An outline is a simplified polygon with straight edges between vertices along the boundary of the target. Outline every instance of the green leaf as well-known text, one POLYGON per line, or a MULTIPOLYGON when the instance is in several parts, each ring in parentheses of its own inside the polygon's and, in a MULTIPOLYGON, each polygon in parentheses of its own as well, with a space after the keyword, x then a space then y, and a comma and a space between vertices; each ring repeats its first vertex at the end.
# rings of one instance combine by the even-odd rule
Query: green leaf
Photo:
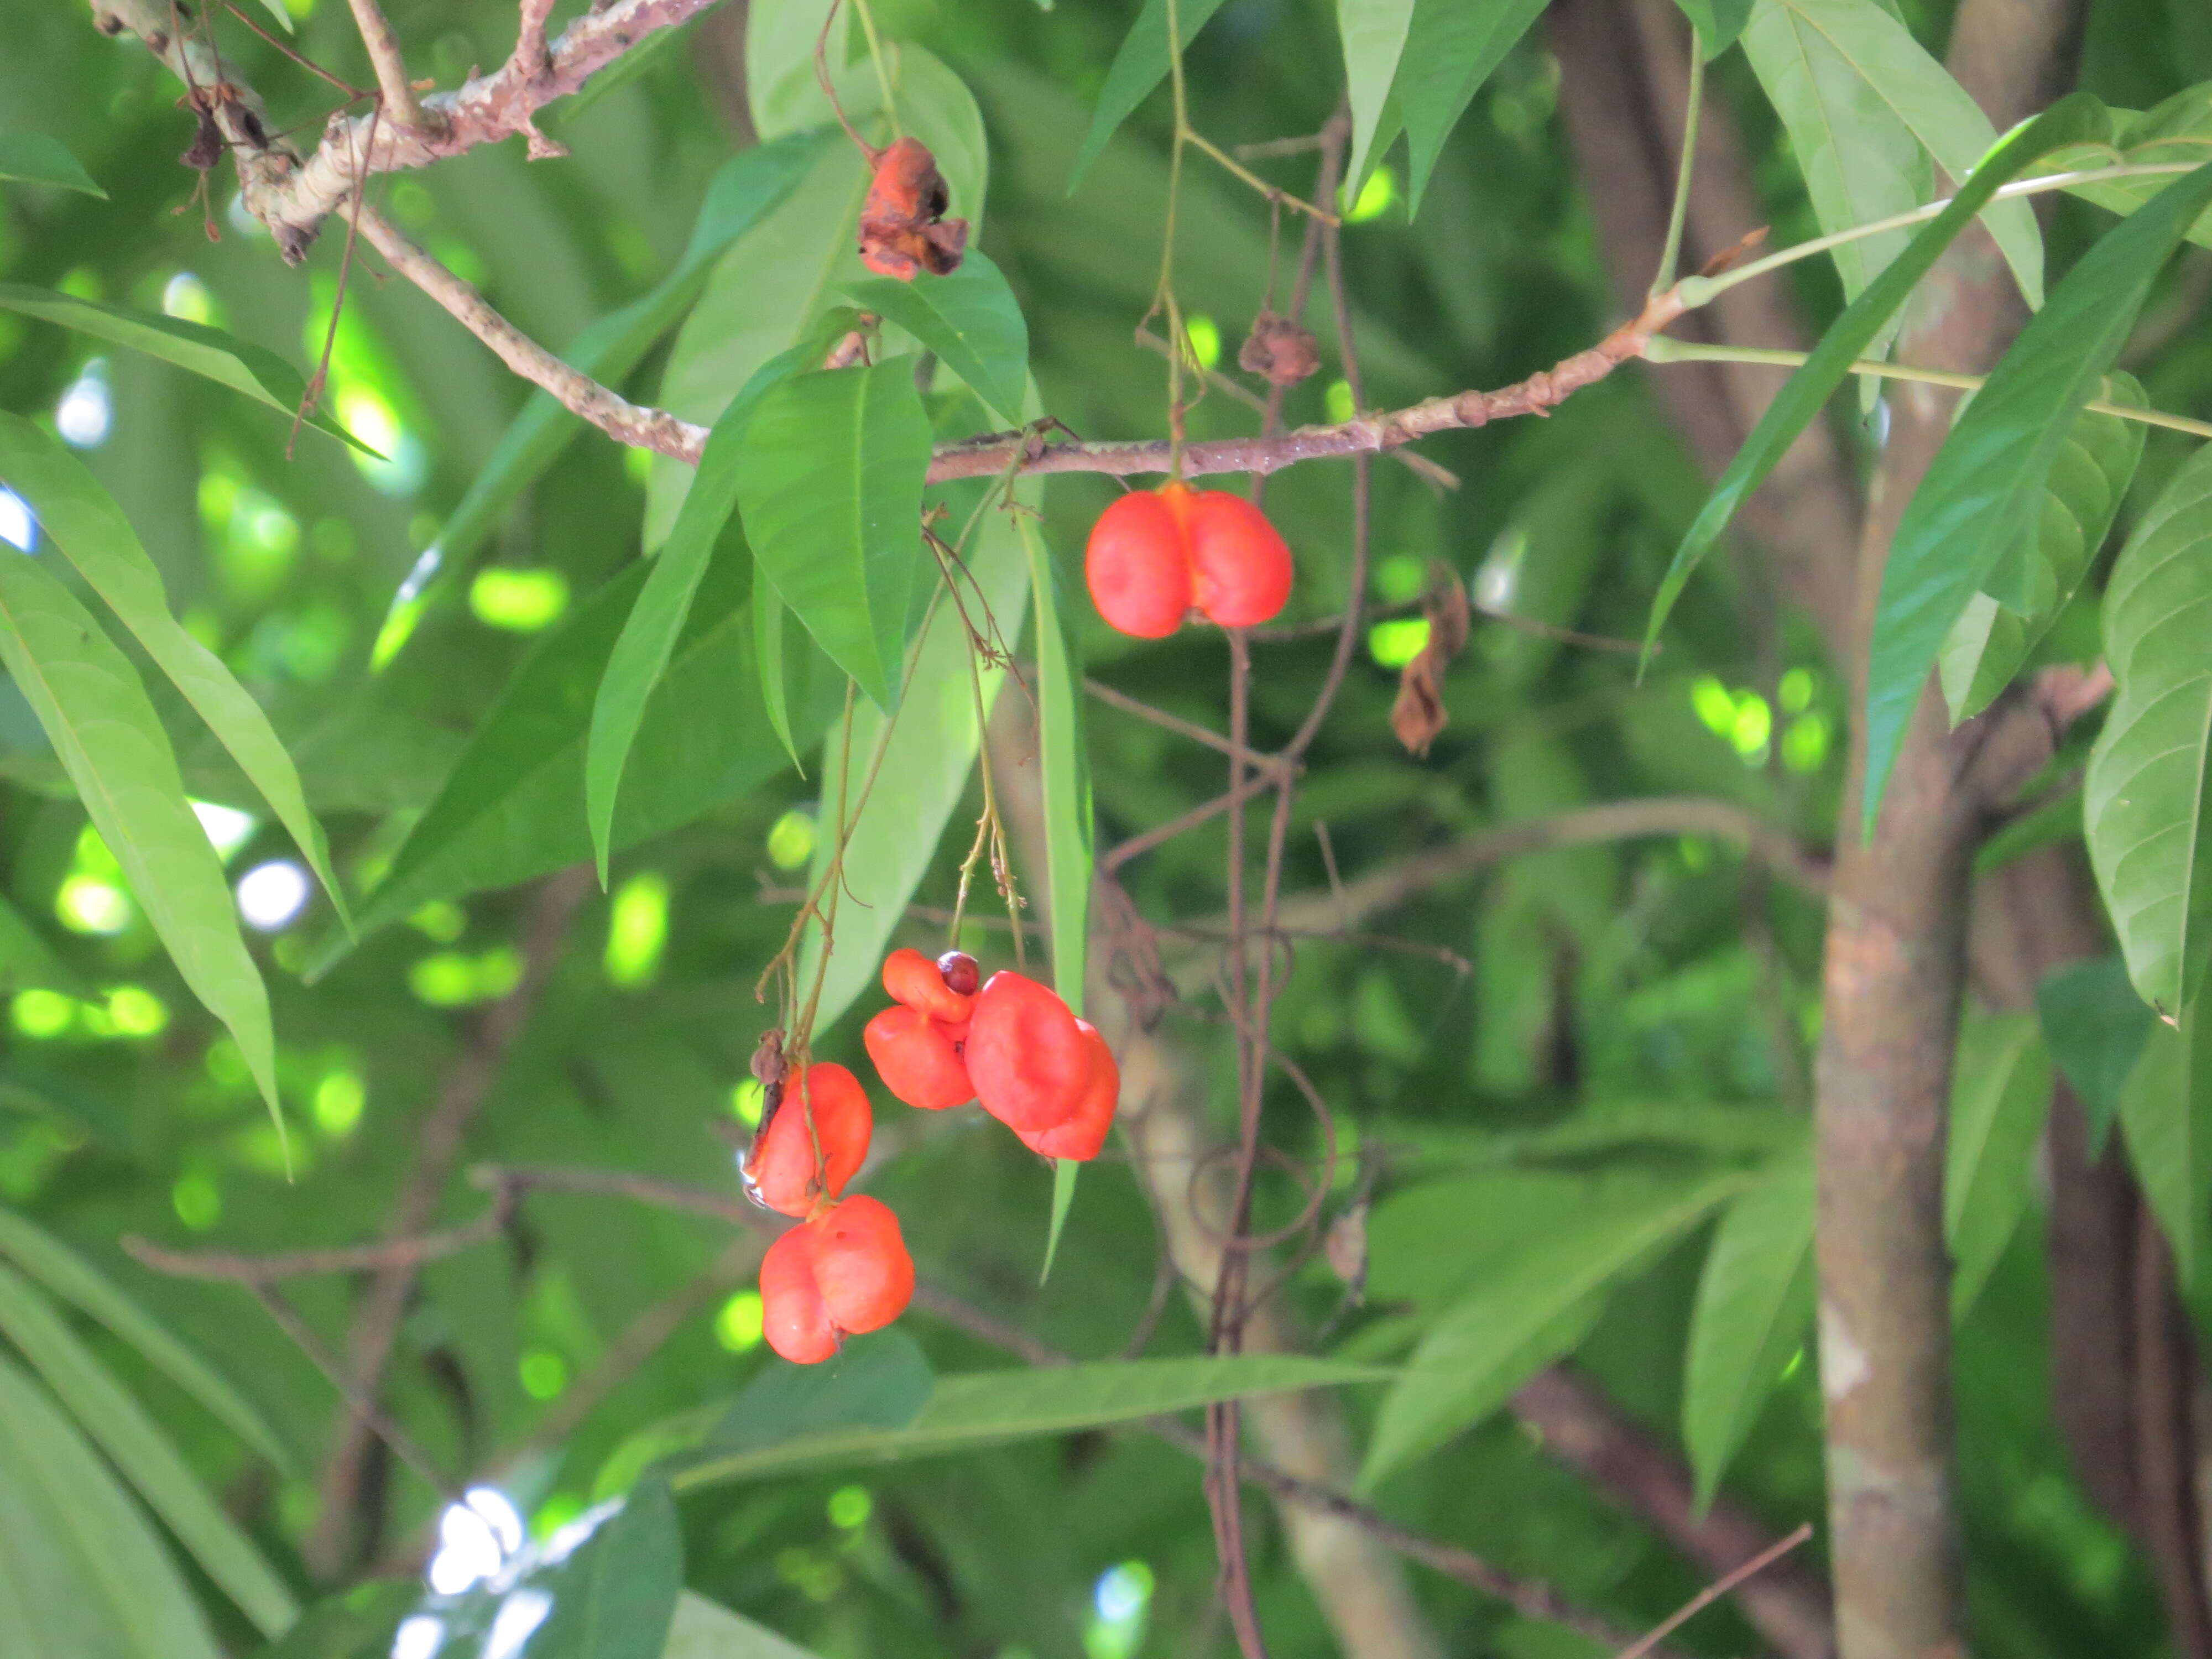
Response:
MULTIPOLYGON (((1119 127, 1170 74, 1166 0, 1146 0, 1109 69, 1089 130, 1071 170, 1066 190, 1073 194, 1092 162, 1119 127)), ((1181 47, 1185 48, 1218 9, 1222 0, 1182 0, 1176 9, 1181 47)))
POLYGON ((344 897, 331 868, 325 832, 307 805, 297 769, 264 711, 217 657, 185 629, 170 611, 161 576, 125 514, 94 476, 59 443, 27 420, 0 411, 0 478, 28 502, 46 533, 203 719, 283 824, 329 894, 343 922, 351 925, 344 897))
POLYGON ((5 1267, 0 1267, 0 1333, 4 1334, 202 1568, 265 1636, 272 1638, 290 1626, 299 1613, 294 1599, 253 1544, 210 1496, 175 1449, 131 1395, 28 1282, 5 1267))
POLYGON ((707 1449, 672 1466, 671 1486, 679 1492, 806 1468, 884 1463, 1109 1425, 1254 1395, 1387 1379, 1393 1373, 1375 1367, 1299 1355, 1242 1355, 1085 1364, 1054 1368, 939 1376, 927 1404, 903 1427, 836 1429, 736 1453, 707 1449))
POLYGON ((1710 62, 1735 43, 1749 20, 1753 0, 1676 0, 1677 5, 1695 28, 1706 60, 1710 62))
MULTIPOLYGON (((2031 533, 2003 554, 1988 589, 1974 595, 1944 641, 1939 660, 1940 678, 1954 724, 1981 712, 2010 683, 2032 650, 2070 601, 2109 531, 2141 455, 2146 428, 2140 422, 2087 410, 2077 416, 2045 485, 2041 510, 2031 533)), ((2107 378, 2106 399, 2133 406, 2148 405, 2140 385, 2130 377, 2118 372, 2107 378)))
MULTIPOLYGON (((1759 0, 1759 8, 1788 11, 1790 27, 1839 127, 1826 136, 1843 169, 1852 170, 1854 147, 1866 145, 1865 162, 1877 169, 1883 164, 1873 153, 1888 147, 1888 126, 1869 105, 1869 100, 1911 137, 1954 182, 1963 182, 1996 143, 1998 136, 1978 106, 1952 76, 1916 41, 1899 18, 1876 0, 1759 0), (1838 94, 1838 70, 1856 80, 1863 93, 1847 100, 1838 94), (1841 123, 1856 118, 1857 134, 1841 130, 1841 123)), ((2044 300, 2041 238, 2029 203, 2008 200, 1991 203, 1982 215, 2032 310, 2044 300)), ((1821 213, 1823 231, 1840 230, 1884 216, 1878 213, 1832 222, 1821 213)), ((1793 122, 1790 135, 1811 182, 1814 168, 1793 122)), ((1870 256, 1865 272, 1869 278, 1902 243, 1870 256)), ((1838 248, 1838 270, 1844 273, 1844 249, 1838 248)), ((1846 272, 1846 291, 1856 292, 1846 272)))
POLYGON ((1682 1407, 1682 1435, 1694 1469, 1698 1508, 1709 1505, 1730 1462, 1744 1443, 1768 1398, 1803 1345, 1813 1322, 1815 1297, 1814 1253, 1814 1169, 1809 1145, 1779 1161, 1762 1182, 1737 1196, 1723 1214, 1706 1258, 1690 1322, 1682 1407))
MULTIPOLYGON (((1082 720, 1084 700, 1079 647, 1055 564, 1036 523, 1024 514, 1016 521, 1027 560, 1035 621, 1036 705, 1041 794, 1043 805, 1051 953, 1054 989, 1079 1017, 1085 1011, 1089 915, 1093 872, 1093 816, 1082 720)), ((1046 1251, 1040 1283, 1048 1279, 1079 1173, 1079 1163, 1057 1159, 1046 1251)))
POLYGON ((1646 632, 1644 659, 1688 578, 1741 507, 1821 410, 1893 314, 1981 205, 2039 157, 2061 146, 2101 136, 2106 126, 2104 107, 2087 94, 2071 94, 2008 137, 1979 165, 1947 206, 1832 324, 1804 365, 1787 381, 1724 471, 1679 546, 1655 599, 1646 632))
POLYGON ((1416 9, 1415 0, 1337 0, 1337 19, 1346 74, 1346 94, 1352 122, 1349 161, 1345 175, 1347 198, 1356 198, 1380 149, 1375 142, 1407 46, 1416 9))
POLYGON ((1435 1449, 1499 1407, 1529 1371, 1557 1355, 1534 1340, 1546 1333, 1576 1330, 1581 1310, 1607 1287, 1750 1182, 1751 1176, 1735 1171, 1657 1183, 1644 1205, 1583 1204, 1565 1214, 1555 1213, 1542 1234, 1437 1318, 1382 1403, 1358 1482, 1365 1491, 1413 1458, 1435 1449))
MULTIPOLYGON (((15 283, 0 283, 0 307, 77 331, 170 363, 228 387, 289 416, 297 413, 307 384, 301 373, 277 354, 213 327, 160 314, 120 307, 64 294, 15 283)), ((374 457, 386 459, 324 415, 315 415, 304 423, 374 457)))
MULTIPOLYGON (((825 745, 822 830, 809 884, 819 883, 833 852, 836 827, 848 816, 847 790, 862 786, 879 746, 884 758, 852 830, 836 929, 836 948, 823 972, 815 1030, 817 1038, 876 981, 882 956, 921 878, 933 864, 947 822, 964 792, 980 744, 969 641, 959 612, 939 591, 926 627, 910 650, 911 666, 898 713, 890 721, 874 708, 855 708, 849 766, 840 771, 838 738, 825 745)), ((988 509, 963 556, 974 587, 963 582, 962 597, 980 626, 987 610, 1001 641, 1019 640, 1028 586, 1022 550, 1006 512, 988 509)), ((819 928, 810 926, 799 955, 799 983, 811 984, 822 949, 819 928)), ((981 670, 981 692, 986 717, 998 693, 1003 670, 981 670)), ((1021 493, 1034 506, 1034 484, 1021 493)))
POLYGON ((1017 301, 1000 269, 980 251, 970 249, 951 276, 922 275, 911 283, 884 277, 846 284, 845 291, 860 307, 905 330, 953 371, 1010 425, 1022 422, 1029 354, 1028 330, 1017 301))
POLYGON ((528 1644, 532 1659, 659 1659, 665 1644, 683 1580, 684 1544, 676 1510, 666 1485, 656 1480, 645 1482, 572 1554, 523 1578, 531 1588, 542 1583, 551 1598, 551 1611, 528 1644))
MULTIPOLYGON (((522 882, 592 856, 590 834, 575 803, 583 796, 586 745, 593 703, 616 641, 647 573, 635 567, 592 594, 543 641, 510 681, 430 806, 398 850, 391 872, 364 903, 358 926, 362 935, 408 915, 428 902, 522 882)), ((763 714, 752 642, 749 561, 731 556, 712 560, 633 745, 629 782, 615 816, 612 843, 617 851, 674 829, 775 774, 785 756, 763 714)), ((810 685, 799 702, 797 729, 809 743, 831 721, 842 684, 810 685)), ((346 948, 341 941, 324 949, 309 969, 311 977, 325 971, 346 948)))
POLYGON ((819 1366, 800 1366, 781 1361, 770 1364, 742 1390, 708 1432, 708 1442, 720 1452, 746 1452, 825 1433, 854 1429, 897 1430, 909 1425, 929 1401, 936 1382, 935 1373, 915 1338, 896 1327, 847 1341, 832 1360, 819 1366))
POLYGON ((825 652, 881 709, 896 708, 909 595, 921 553, 918 514, 933 442, 930 422, 914 383, 912 359, 896 358, 871 366, 795 375, 769 388, 753 410, 735 460, 734 483, 745 532, 759 568, 825 652))
MULTIPOLYGON (((825 313, 842 304, 840 287, 868 275, 858 258, 857 222, 871 176, 851 144, 839 133, 820 148, 797 188, 721 258, 671 349, 658 401, 682 417, 710 426, 765 362, 813 337, 825 313)), ((981 239, 989 155, 980 111, 960 78, 921 47, 901 42, 888 48, 886 61, 902 130, 929 146, 949 186, 954 214, 971 222, 970 246, 981 239)), ((811 52, 821 12, 797 4, 754 9, 750 18, 763 27, 781 28, 783 17, 811 10, 816 20, 787 77, 785 123, 821 127, 835 118, 813 76, 811 52)), ((665 457, 657 459, 648 482, 643 542, 651 550, 665 540, 694 470, 665 457)), ((844 109, 860 131, 890 142, 890 125, 882 114, 882 92, 872 66, 861 62, 836 75, 844 109)), ((763 132, 785 130, 755 105, 763 132)))
POLYGON ((2112 956, 2069 963, 2048 974, 2038 987, 2037 1002, 2046 1045, 2059 1070, 2079 1098, 2087 1120, 2091 1157, 2100 1157, 2106 1135, 2118 1113, 2122 1095, 2154 1022, 2154 1017, 2132 988, 2124 959, 2112 956))
POLYGON ((31 557, 11 554, 0 557, 0 657, 59 755, 97 830, 120 865, 132 890, 193 994, 228 1027, 259 1086, 281 1136, 284 1131, 276 1083, 273 1035, 266 988, 241 939, 222 866, 186 798, 173 750, 137 673, 88 611, 31 557))
POLYGON ((59 140, 41 133, 0 133, 0 178, 66 190, 106 199, 106 193, 59 140))
MULTIPOLYGON (((599 878, 605 886, 618 789, 632 744, 689 617, 696 593, 737 506, 739 464, 755 405, 792 365, 773 362, 754 377, 757 384, 735 398, 708 434, 693 488, 687 493, 669 538, 649 566, 644 584, 616 642, 596 695, 587 742, 585 779, 588 822, 599 878)), ((763 656, 761 678, 764 696, 772 683, 776 698, 769 707, 772 725, 787 749, 793 749, 783 694, 780 599, 775 630, 777 657, 772 677, 763 656)), ((750 550, 728 547, 720 556, 731 559, 750 558, 750 550)))
POLYGON ((74 1426, 13 1360, 0 1353, 0 1630, 9 1636, 10 1650, 56 1657, 100 1655, 104 1659, 217 1659, 219 1651, 200 1608, 152 1528, 74 1426))
POLYGON ((1870 836, 1886 783, 1942 640, 2008 550, 2035 529, 2053 461, 2135 324, 2151 284, 2179 242, 2182 232, 2212 198, 2212 164, 2207 164, 2105 235, 2070 270, 1963 411, 1903 514, 1892 540, 1873 627, 1865 716, 1869 750, 1862 823, 1870 836))
POLYGON ((1478 90, 1542 12, 1546 0, 1418 0, 1393 88, 1407 138, 1409 167, 1408 210, 1416 212, 1443 147, 1478 90))
MULTIPOLYGON (((564 353, 564 361, 605 385, 618 386, 694 302, 716 264, 735 241, 781 204, 830 146, 826 134, 810 132, 773 140, 743 151, 718 170, 708 188, 684 253, 672 270, 644 296, 583 328, 564 353)), ((430 581, 453 585, 514 504, 545 472, 586 424, 547 392, 532 392, 393 601, 385 623, 431 605, 430 581)), ((664 29, 656 38, 672 38, 679 31, 664 29)))
POLYGON ((131 1346, 239 1437, 286 1474, 294 1472, 295 1459, 258 1410, 222 1376, 80 1255, 21 1214, 0 1206, 0 1255, 55 1295, 68 1302, 131 1346))
POLYGON ((2035 1018, 2027 1013, 2006 1013, 1969 1019, 1962 1031, 1954 1067, 1945 1181, 1945 1234, 1953 1260, 1952 1313, 1954 1322, 1964 1318, 2010 1239, 2028 1200, 2035 1152, 2051 1102, 2052 1067, 2035 1018))
POLYGON ((687 1589, 679 1597, 662 1659, 814 1659, 814 1655, 770 1630, 687 1589))
POLYGON ((790 723, 786 656, 787 609, 771 583, 758 582, 751 602, 755 627, 755 648, 760 675, 764 709, 771 726, 796 769, 804 776, 804 767, 790 723))
POLYGON ((2204 1121, 2207 1091, 2197 1076, 2212 1060, 2198 1009, 2191 1008, 2177 1028, 2160 1023, 2152 1026, 2121 1099, 2119 1118, 2130 1161, 2144 1194, 2173 1249, 2179 1277, 2185 1288, 2193 1281, 2199 1217, 2204 1195, 2212 1183, 2212 1125, 2204 1121))
POLYGON ((2083 823, 2093 867, 2136 990, 2153 1008, 2170 1016, 2180 1008, 2212 947, 2212 884, 2198 880, 2208 854, 2207 742, 2212 739, 2212 659, 2203 649, 2202 620, 2212 601, 2212 446, 2205 446, 2180 469, 2141 520, 2118 556, 2107 582, 2102 616, 2106 654, 2118 689, 2112 707, 2092 750, 2083 785, 2083 823))
MULTIPOLYGON (((2052 171, 2099 171, 2119 162, 2133 165, 2180 164, 2192 167, 2203 159, 2208 143, 2212 143, 2212 81, 2183 89, 2145 112, 2115 109, 2110 143, 2064 152, 2052 158, 2052 171)), ((2068 186, 2067 191, 2123 216, 2134 212, 2172 183, 2172 175, 2151 175, 2101 180, 2068 186)), ((2212 214, 2200 216, 2186 234, 2191 241, 2212 247, 2212 214)))

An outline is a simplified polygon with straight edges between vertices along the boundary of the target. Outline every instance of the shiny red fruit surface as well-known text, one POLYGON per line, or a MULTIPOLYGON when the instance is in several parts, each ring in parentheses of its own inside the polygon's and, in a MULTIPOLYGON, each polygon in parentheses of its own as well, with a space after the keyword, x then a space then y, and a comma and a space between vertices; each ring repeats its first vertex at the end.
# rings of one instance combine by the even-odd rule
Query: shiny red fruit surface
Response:
POLYGON ((765 1206, 786 1214, 804 1217, 820 1198, 836 1199, 865 1159, 872 1134, 872 1113, 864 1089, 848 1068, 823 1061, 808 1066, 803 1085, 795 1079, 772 1118, 757 1136, 743 1166, 749 1190, 765 1206), (817 1141, 822 1158, 817 1170, 816 1150, 817 1141), (807 1124, 811 1103, 812 1133, 807 1124))
POLYGON ((921 1109, 938 1110, 963 1105, 975 1098, 975 1091, 952 1032, 965 1028, 945 1024, 907 1006, 894 1005, 874 1016, 863 1030, 865 1047, 885 1086, 900 1101, 921 1109))
POLYGON ((1177 516, 1162 494, 1134 490, 1109 505, 1093 526, 1086 546, 1085 573, 1091 596, 1101 617, 1119 631, 1139 638, 1162 638, 1175 632, 1191 607, 1193 594, 1191 569, 1177 516))

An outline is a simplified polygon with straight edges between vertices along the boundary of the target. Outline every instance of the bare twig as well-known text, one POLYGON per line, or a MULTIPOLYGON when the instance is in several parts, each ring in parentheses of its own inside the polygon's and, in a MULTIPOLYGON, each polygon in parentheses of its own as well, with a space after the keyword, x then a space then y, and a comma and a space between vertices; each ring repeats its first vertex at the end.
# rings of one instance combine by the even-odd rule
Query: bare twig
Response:
POLYGON ((1810 1523, 1804 1523, 1765 1551, 1703 1590, 1644 1638, 1620 1651, 1615 1659, 1646 1659, 1668 1635, 1711 1603, 1808 1540, 1814 1533, 1810 1523))
POLYGON ((362 1389, 290 1304, 270 1283, 257 1279, 249 1282, 249 1288, 287 1337, 302 1351, 345 1401, 354 1422, 363 1425, 442 1497, 450 1501, 459 1495, 456 1486, 405 1431, 379 1406, 372 1392, 362 1389))
POLYGON ((383 113, 398 129, 410 131, 426 127, 425 113, 410 82, 398 40, 375 0, 349 0, 356 23, 373 65, 382 97, 383 113))
POLYGON ((1241 750, 1226 738, 1207 728, 1146 703, 1097 679, 1086 677, 1083 685, 1087 696, 1225 755, 1237 756, 1256 770, 1271 776, 1285 770, 1285 763, 1275 757, 1245 749, 1241 750))
POLYGON ((119 1241, 125 1252, 150 1268, 174 1276, 265 1284, 291 1278, 415 1267, 488 1242, 502 1232, 514 1208, 515 1190, 503 1182, 495 1189, 491 1207, 477 1220, 446 1230, 389 1239, 372 1244, 258 1255, 226 1252, 179 1252, 169 1250, 133 1235, 119 1241))

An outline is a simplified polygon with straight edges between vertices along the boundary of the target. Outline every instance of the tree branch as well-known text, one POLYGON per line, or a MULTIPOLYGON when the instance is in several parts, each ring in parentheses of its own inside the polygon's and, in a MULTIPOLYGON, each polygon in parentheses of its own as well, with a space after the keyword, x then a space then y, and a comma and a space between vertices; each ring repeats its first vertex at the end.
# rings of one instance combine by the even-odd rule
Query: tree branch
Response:
MULTIPOLYGON (((425 127, 424 110, 418 102, 408 75, 398 40, 375 0, 349 0, 356 23, 373 65, 384 101, 383 120, 407 132, 425 127)), ((540 18, 541 46, 543 21, 540 18)))
MULTIPOLYGON (((590 867, 580 865, 548 878, 538 888, 522 938, 523 974, 514 989, 481 1013, 417 1133, 415 1159, 404 1179, 386 1229, 387 1240, 411 1239, 423 1232, 453 1173, 466 1129, 486 1098, 549 981, 573 916, 592 885, 590 867)), ((350 1408, 321 1472, 319 1516, 305 1553, 320 1574, 331 1577, 356 1552, 355 1511, 370 1443, 371 1426, 350 1408)), ((380 1268, 355 1315, 349 1342, 349 1372, 355 1398, 374 1399, 416 1279, 417 1261, 404 1255, 380 1268)))

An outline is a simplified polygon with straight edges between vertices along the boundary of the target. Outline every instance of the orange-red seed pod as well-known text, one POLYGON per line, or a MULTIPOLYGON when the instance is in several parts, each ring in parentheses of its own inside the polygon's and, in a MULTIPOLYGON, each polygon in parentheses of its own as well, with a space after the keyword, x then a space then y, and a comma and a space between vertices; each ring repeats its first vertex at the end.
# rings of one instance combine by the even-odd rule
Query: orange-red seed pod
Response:
POLYGON ((1094 1158, 1102 1149, 1111 1127, 1118 1099, 1120 1082, 1118 1065, 1103 1037, 1087 1021, 1076 1020, 1091 1064, 1089 1078, 1070 1115, 1060 1122, 1045 1130, 1019 1134, 1026 1146, 1042 1157, 1084 1161, 1094 1158))
POLYGON ((743 1165, 749 1192, 765 1206, 788 1215, 805 1216, 820 1198, 836 1199, 866 1158, 872 1131, 872 1115, 865 1091, 848 1068, 821 1061, 807 1067, 803 1086, 795 1079, 773 1116, 757 1136, 743 1165), (807 1106, 811 1102, 813 1127, 810 1137, 807 1106), (819 1143, 822 1167, 817 1168, 816 1143, 819 1143))
POLYGON ((994 975, 977 996, 964 1052, 969 1077, 985 1109, 1018 1133, 1043 1131, 1061 1123, 1073 1111, 1091 1074, 1091 1056, 1074 1017, 1057 994, 1019 974, 1008 971, 994 975))
POLYGON ((886 957, 882 975, 884 988, 895 1001, 933 1018, 951 1022, 964 1021, 969 1015, 973 997, 957 992, 949 985, 939 963, 910 948, 900 948, 886 957))
POLYGON ((1139 638, 1162 638, 1175 632, 1191 607, 1193 598, 1191 571, 1177 516, 1162 494, 1138 490, 1121 496, 1103 513, 1090 533, 1085 556, 1086 581, 1094 604, 1103 619, 1119 631, 1139 638))
POLYGON ((1287 545, 1261 509, 1243 496, 1224 491, 1200 491, 1192 494, 1184 514, 1195 607, 1211 621, 1223 627, 1249 627, 1265 623, 1280 613, 1292 586, 1293 564, 1287 545))
POLYGON ((864 1334, 890 1324, 907 1308, 915 1286, 915 1269, 894 1213, 878 1200, 861 1194, 850 1197, 807 1224, 808 1230, 819 1234, 814 1254, 814 1279, 832 1324, 842 1333, 864 1334))
POLYGON ((954 1039, 945 1025, 909 1007, 895 1005, 874 1015, 864 1029, 864 1044, 886 1088, 899 1100, 921 1109, 939 1110, 964 1104, 975 1098, 975 1091, 954 1039))
POLYGON ((772 1243, 763 1258, 759 1278, 764 1336, 775 1353, 796 1364, 813 1364, 829 1358, 838 1350, 838 1336, 817 1282, 815 1267, 819 1233, 812 1228, 802 1225, 792 1228, 772 1243))

